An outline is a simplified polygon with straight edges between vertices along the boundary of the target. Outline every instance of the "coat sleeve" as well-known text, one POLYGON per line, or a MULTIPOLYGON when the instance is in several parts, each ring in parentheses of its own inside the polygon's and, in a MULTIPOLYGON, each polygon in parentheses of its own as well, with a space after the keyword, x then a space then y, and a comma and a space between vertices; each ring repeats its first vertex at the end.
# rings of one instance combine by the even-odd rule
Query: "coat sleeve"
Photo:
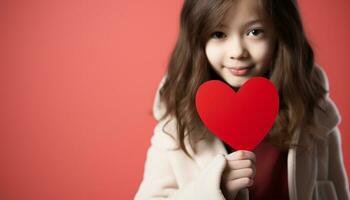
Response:
POLYGON ((333 183, 335 187, 336 192, 338 196, 338 199, 350 199, 349 190, 349 185, 348 183, 346 171, 344 165, 341 147, 341 140, 340 133, 338 127, 335 127, 333 131, 329 135, 329 168, 329 178, 333 183))
POLYGON ((175 139, 167 135, 162 130, 163 125, 164 127, 165 120, 160 120, 160 118, 164 112, 164 105, 161 104, 159 100, 159 89, 165 80, 165 76, 161 81, 161 82, 155 97, 155 102, 153 106, 153 113, 155 118, 158 122, 151 140, 151 144, 147 152, 144 170, 143 179, 134 198, 136 200, 217 200, 223 200, 225 199, 220 189, 221 174, 226 165, 226 160, 223 155, 217 155, 206 167, 201 170, 194 180, 180 187, 177 182, 176 177, 171 164, 174 158, 169 153, 168 146, 175 143, 175 139))
POLYGON ((165 149, 164 149, 157 144, 157 139, 155 135, 151 141, 151 145, 147 152, 147 155, 145 163, 143 179, 135 196, 135 200, 163 200, 167 199, 176 200, 185 200, 189 199, 194 200, 223 200, 225 199, 220 189, 221 174, 226 165, 226 161, 223 155, 217 155, 199 174, 196 179, 180 188, 177 183, 175 175, 172 169, 171 163, 165 149))

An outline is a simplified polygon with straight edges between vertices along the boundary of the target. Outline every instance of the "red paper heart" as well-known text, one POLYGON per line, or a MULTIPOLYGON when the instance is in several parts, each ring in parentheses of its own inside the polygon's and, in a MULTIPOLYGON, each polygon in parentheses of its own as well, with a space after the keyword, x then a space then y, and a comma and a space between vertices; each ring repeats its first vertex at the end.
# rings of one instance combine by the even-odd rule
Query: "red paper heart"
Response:
POLYGON ((270 80, 262 77, 253 77, 243 84, 237 93, 222 81, 214 80, 208 81, 202 84, 198 89, 196 95, 196 105, 197 111, 201 119, 208 129, 219 138, 236 150, 252 150, 260 143, 270 130, 277 116, 279 108, 279 99, 277 90, 270 80))

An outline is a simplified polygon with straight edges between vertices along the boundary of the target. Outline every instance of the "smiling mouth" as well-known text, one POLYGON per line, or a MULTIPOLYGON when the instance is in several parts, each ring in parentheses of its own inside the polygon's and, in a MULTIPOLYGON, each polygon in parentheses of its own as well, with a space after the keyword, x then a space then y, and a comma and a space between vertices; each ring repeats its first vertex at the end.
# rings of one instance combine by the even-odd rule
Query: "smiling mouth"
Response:
POLYGON ((232 74, 236 76, 241 76, 245 75, 249 73, 253 67, 254 66, 248 66, 250 67, 235 68, 228 68, 228 69, 231 73, 232 74))

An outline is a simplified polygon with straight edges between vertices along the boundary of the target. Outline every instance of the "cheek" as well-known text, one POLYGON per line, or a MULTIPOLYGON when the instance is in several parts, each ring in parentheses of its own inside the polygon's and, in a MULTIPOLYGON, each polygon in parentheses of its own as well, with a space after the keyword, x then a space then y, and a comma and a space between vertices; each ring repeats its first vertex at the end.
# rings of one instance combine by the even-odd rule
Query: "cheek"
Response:
POLYGON ((266 42, 264 43, 256 44, 250 51, 251 55, 257 63, 264 64, 269 63, 271 59, 273 50, 272 45, 266 42))
POLYGON ((212 45, 207 45, 206 50, 206 55, 209 62, 212 66, 216 67, 220 65, 221 55, 220 49, 212 45))

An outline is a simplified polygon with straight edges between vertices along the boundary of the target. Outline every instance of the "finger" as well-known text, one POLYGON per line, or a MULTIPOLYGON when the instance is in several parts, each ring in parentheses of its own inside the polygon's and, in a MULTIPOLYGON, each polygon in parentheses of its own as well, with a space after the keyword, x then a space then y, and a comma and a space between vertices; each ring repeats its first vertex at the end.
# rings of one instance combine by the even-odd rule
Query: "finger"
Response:
POLYGON ((249 159, 253 161, 254 162, 256 161, 256 157, 254 153, 250 151, 243 150, 239 150, 239 151, 232 152, 231 154, 226 155, 226 159, 229 160, 238 160, 249 159))
POLYGON ((233 170, 228 173, 227 173, 225 177, 223 177, 226 181, 230 181, 236 179, 244 178, 245 177, 253 179, 255 176, 255 171, 251 168, 243 168, 245 169, 233 170))
POLYGON ((251 179, 246 177, 244 178, 236 179, 228 182, 226 183, 226 187, 230 189, 228 190, 237 190, 237 191, 242 189, 253 185, 254 181, 251 179))
POLYGON ((252 160, 232 160, 234 161, 229 161, 227 162, 227 166, 228 170, 234 170, 246 168, 250 168, 254 167, 255 169, 255 165, 252 160))

